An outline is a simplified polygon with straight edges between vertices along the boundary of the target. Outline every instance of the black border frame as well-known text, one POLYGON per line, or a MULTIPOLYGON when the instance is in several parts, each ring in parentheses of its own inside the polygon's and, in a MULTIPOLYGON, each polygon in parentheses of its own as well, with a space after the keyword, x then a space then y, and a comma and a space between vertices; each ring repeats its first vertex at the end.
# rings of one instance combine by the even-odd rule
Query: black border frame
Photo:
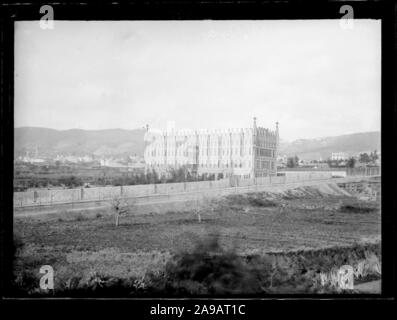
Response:
MULTIPOLYGON (((339 19, 343 14, 338 12, 342 5, 347 4, 353 6, 355 19, 369 18, 382 20, 382 116, 381 120, 382 180, 382 295, 279 295, 266 298, 252 298, 240 301, 240 303, 259 303, 263 300, 286 299, 292 303, 317 300, 347 300, 351 301, 364 299, 379 300, 395 300, 396 292, 396 255, 392 245, 396 243, 396 224, 397 200, 394 194, 393 183, 397 167, 392 155, 395 142, 397 137, 395 124, 397 123, 396 98, 396 59, 397 27, 395 18, 397 10, 397 5, 392 1, 383 0, 375 1, 304 1, 298 0, 276 1, 239 1, 228 0, 206 1, 129 1, 115 3, 111 1, 65 2, 50 2, 34 1, 30 3, 10 3, 0 4, 0 51, 0 87, 1 124, 0 128, 1 146, 0 196, 1 246, 1 297, 6 299, 12 272, 11 258, 13 231, 13 146, 14 116, 13 112, 14 78, 13 70, 14 60, 14 21, 23 20, 38 20, 41 16, 39 12, 40 5, 49 4, 53 6, 55 20, 190 20, 213 19, 219 20, 270 19, 339 19)), ((158 303, 169 305, 176 299, 158 300, 149 303, 148 299, 130 298, 142 306, 147 304, 154 305, 158 303)), ((202 299, 189 298, 182 300, 189 304, 198 301, 205 303, 202 299)), ((36 299, 15 299, 32 301, 53 299, 36 299)), ((219 300, 212 300, 211 303, 223 303, 219 300)), ((228 303, 237 302, 237 297, 228 303)), ((281 304, 286 300, 276 300, 281 304)), ((101 301, 106 299, 92 299, 101 301)))

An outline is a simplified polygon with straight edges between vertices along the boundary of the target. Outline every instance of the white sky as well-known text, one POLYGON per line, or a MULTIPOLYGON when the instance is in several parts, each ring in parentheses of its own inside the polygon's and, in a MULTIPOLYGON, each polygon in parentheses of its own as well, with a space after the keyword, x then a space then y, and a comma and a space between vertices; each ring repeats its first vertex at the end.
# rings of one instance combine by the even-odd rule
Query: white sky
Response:
POLYGON ((118 22, 55 21, 54 30, 40 29, 38 21, 16 22, 15 47, 15 127, 36 126, 63 129, 79 128, 83 129, 138 128, 148 124, 154 128, 166 128, 167 121, 174 120, 177 128, 209 128, 246 127, 251 125, 253 116, 258 117, 258 124, 273 129, 279 120, 281 138, 287 140, 328 136, 357 132, 380 130, 381 86, 381 26, 379 20, 354 20, 354 29, 341 29, 338 20, 240 21, 206 21, 164 21, 118 22))

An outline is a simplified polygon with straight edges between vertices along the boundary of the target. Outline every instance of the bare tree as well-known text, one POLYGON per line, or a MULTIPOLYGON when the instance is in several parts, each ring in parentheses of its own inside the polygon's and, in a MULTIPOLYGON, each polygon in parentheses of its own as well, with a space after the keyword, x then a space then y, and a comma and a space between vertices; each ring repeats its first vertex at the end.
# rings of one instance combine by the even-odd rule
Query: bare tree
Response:
POLYGON ((201 223, 200 201, 200 199, 198 196, 195 201, 195 208, 194 212, 196 215, 199 223, 201 223))
POLYGON ((202 221, 201 213, 205 213, 206 214, 214 212, 214 209, 215 205, 213 199, 209 196, 204 193, 202 194, 196 198, 196 206, 194 211, 200 224, 202 221))
POLYGON ((131 210, 134 204, 132 200, 128 201, 125 197, 118 195, 112 198, 111 202, 111 206, 113 210, 115 218, 115 224, 116 228, 119 224, 120 215, 121 216, 125 216, 131 213, 131 210))

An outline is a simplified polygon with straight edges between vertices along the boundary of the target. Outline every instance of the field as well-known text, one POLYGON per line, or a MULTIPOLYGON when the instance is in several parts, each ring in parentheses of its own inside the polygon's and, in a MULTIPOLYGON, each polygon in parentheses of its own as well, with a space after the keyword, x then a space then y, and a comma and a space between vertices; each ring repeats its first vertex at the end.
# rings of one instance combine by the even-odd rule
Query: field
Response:
MULTIPOLYGON (((284 256, 284 260, 300 251, 300 258, 291 260, 287 269, 292 272, 290 276, 280 275, 280 279, 290 279, 296 268, 296 264, 308 259, 306 255, 317 257, 316 266, 312 265, 312 272, 329 271, 334 267, 340 267, 346 260, 356 264, 361 259, 380 259, 380 211, 378 202, 363 201, 334 187, 334 194, 324 193, 314 187, 303 187, 280 194, 258 193, 231 196, 201 204, 200 219, 195 208, 188 208, 184 211, 142 215, 132 214, 121 217, 119 226, 115 227, 112 212, 98 212, 94 214, 74 213, 67 216, 46 216, 14 218, 14 234, 19 244, 15 264, 17 286, 27 286, 27 280, 39 278, 38 269, 43 265, 51 265, 55 271, 55 284, 61 289, 70 284, 70 279, 76 279, 80 283, 87 283, 97 277, 104 279, 134 279, 135 283, 141 283, 148 274, 161 274, 169 261, 196 251, 197 245, 208 239, 215 239, 217 250, 228 254, 232 253, 238 257, 249 257, 284 256), (335 257, 327 256, 331 252, 335 257)), ((207 245, 205 252, 211 251, 211 245, 207 245)), ((30 294, 37 292, 32 288, 30 294)))

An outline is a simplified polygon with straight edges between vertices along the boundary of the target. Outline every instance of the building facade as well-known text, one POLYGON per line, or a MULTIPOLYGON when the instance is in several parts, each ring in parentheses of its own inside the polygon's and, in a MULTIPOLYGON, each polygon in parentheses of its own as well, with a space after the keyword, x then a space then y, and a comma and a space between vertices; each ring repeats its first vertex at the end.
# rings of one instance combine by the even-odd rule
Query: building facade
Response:
POLYGON ((331 160, 346 160, 347 158, 346 154, 343 152, 334 152, 332 153, 331 154, 331 160))
POLYGON ((252 177, 262 177, 276 174, 276 162, 279 139, 278 124, 275 131, 256 126, 256 119, 254 118, 253 126, 249 128, 217 130, 175 130, 157 131, 148 129, 144 137, 146 143, 146 147, 144 155, 147 168, 156 170, 158 172, 165 172, 171 168, 185 167, 198 174, 204 173, 217 175, 221 174, 225 177, 235 176, 252 177))

